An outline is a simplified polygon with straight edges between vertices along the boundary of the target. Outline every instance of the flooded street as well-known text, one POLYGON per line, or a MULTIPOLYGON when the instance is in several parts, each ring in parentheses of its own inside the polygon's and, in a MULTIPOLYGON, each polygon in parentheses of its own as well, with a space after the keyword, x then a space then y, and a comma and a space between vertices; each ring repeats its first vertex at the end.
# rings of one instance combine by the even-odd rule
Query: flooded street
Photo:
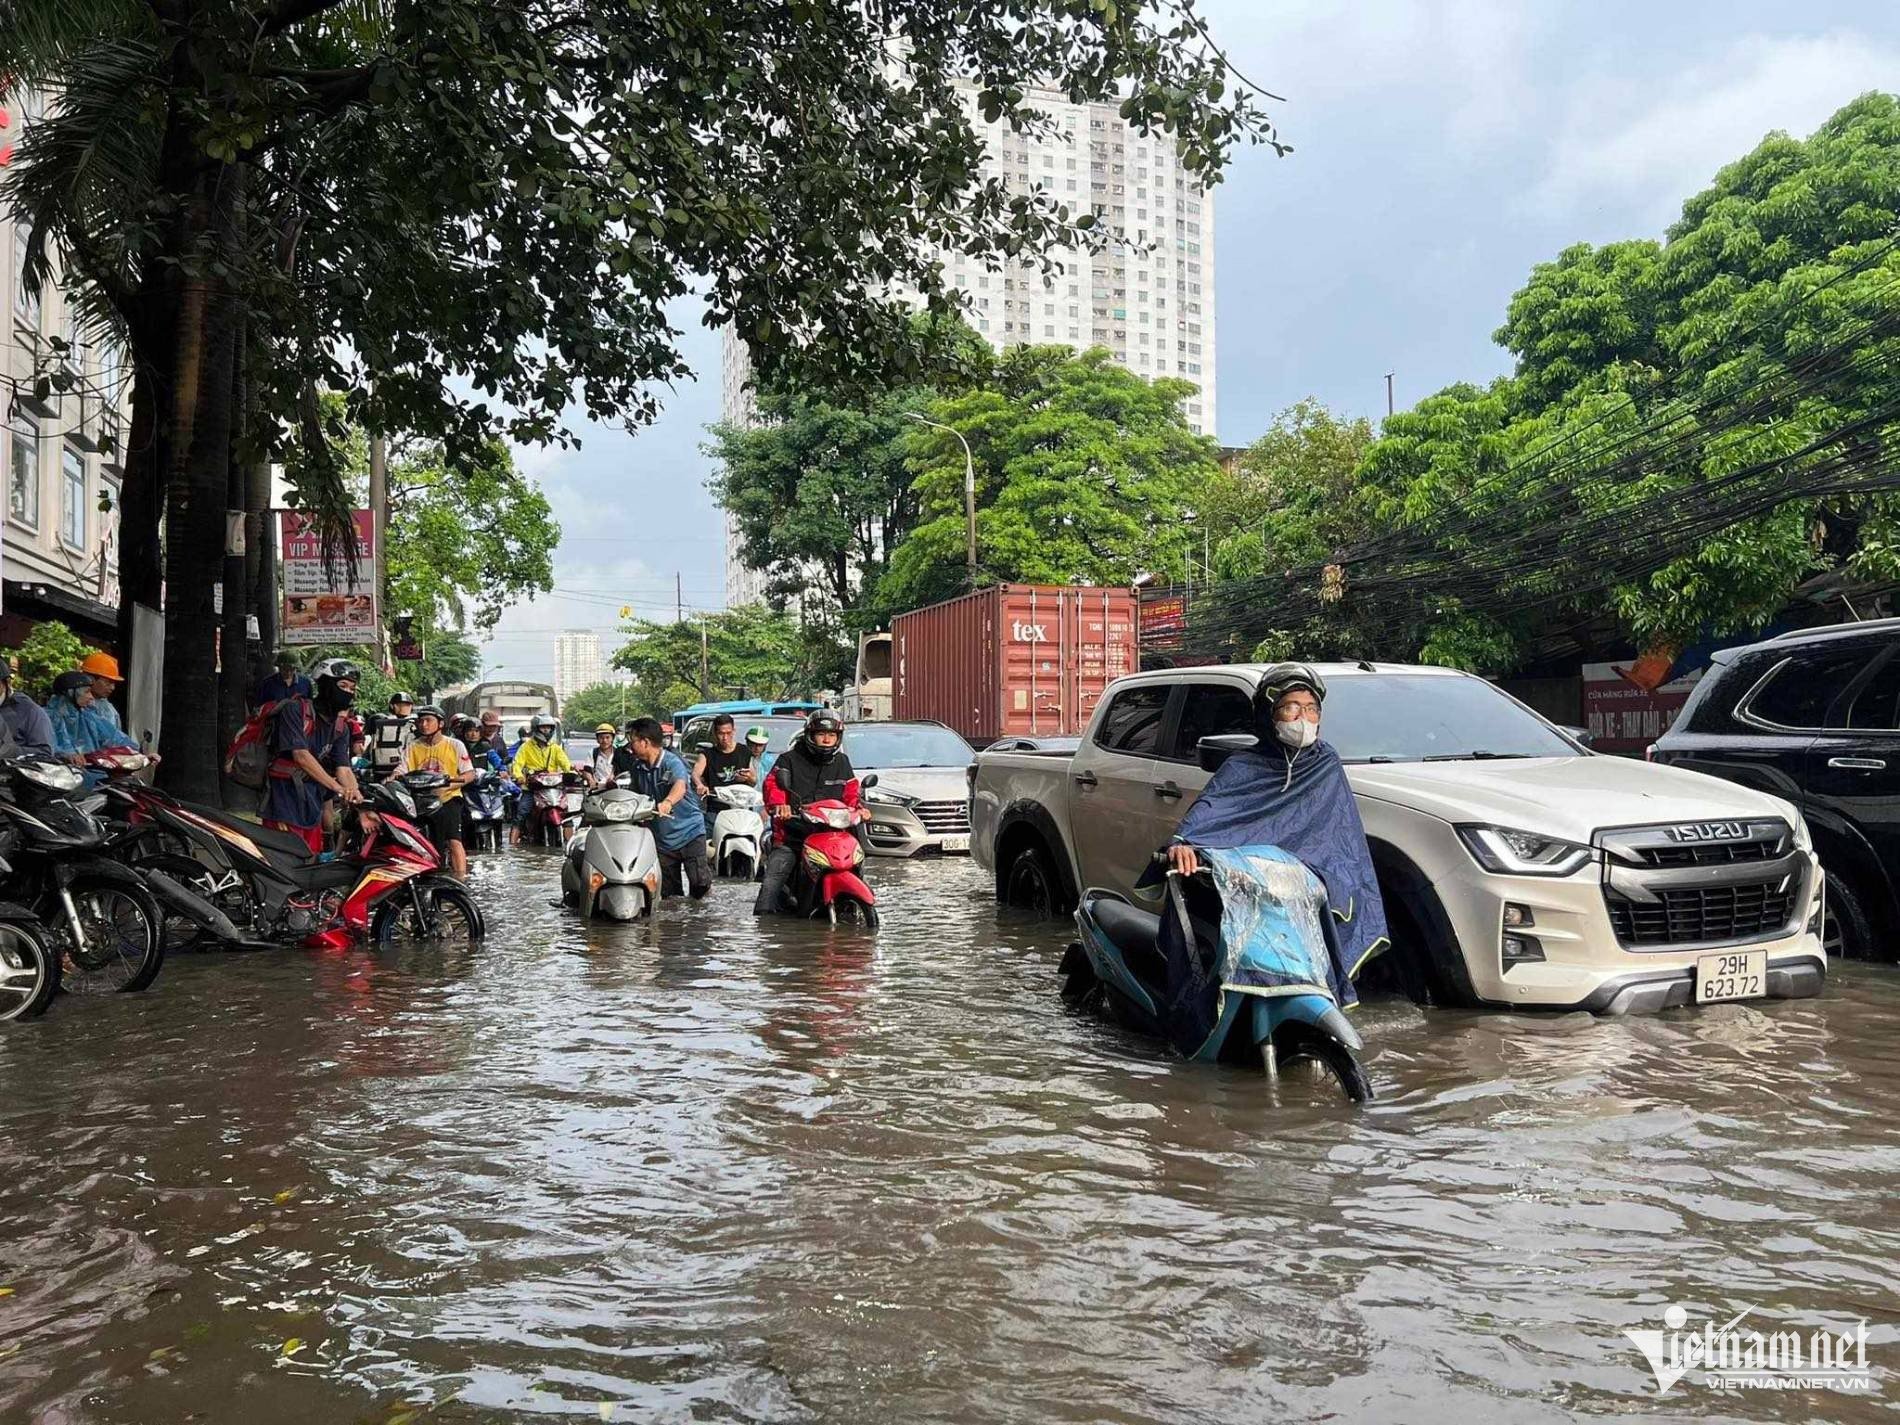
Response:
POLYGON ((552 855, 478 858, 474 878, 492 933, 474 957, 179 956, 147 995, 74 1003, 0 1034, 7 1102, 0 1123, 0 1417, 64 1422, 505 1420, 554 1415, 648 1421, 1542 1421, 1581 1416, 1842 1421, 1891 1417, 1900 1403, 1900 973, 1851 965, 1815 1000, 1616 1021, 1421 1011, 1389 1000, 1357 1012, 1379 1100, 1355 1112, 1327 1079, 1190 1067, 1060 1004, 1055 966, 1067 929, 996 911, 968 862, 874 866, 887 920, 880 938, 750 916, 751 887, 723 883, 705 905, 668 904, 651 927, 585 930, 557 909, 552 855), (1719 1393, 1685 1381, 1664 1398, 1624 1328, 1656 1327, 1672 1303, 1690 1318, 1869 1329, 1875 1393, 1719 1393))

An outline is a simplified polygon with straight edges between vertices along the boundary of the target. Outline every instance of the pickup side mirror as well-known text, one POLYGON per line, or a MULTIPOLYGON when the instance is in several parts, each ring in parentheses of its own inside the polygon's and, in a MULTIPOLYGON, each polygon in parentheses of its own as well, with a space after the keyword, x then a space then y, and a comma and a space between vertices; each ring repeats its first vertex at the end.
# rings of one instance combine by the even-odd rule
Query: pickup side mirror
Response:
POLYGON ((1197 744, 1198 761, 1201 769, 1211 774, 1217 771, 1232 754, 1258 746, 1258 738, 1252 733, 1231 733, 1207 736, 1200 739, 1197 744))
POLYGON ((861 779, 860 784, 861 790, 867 790, 878 785, 879 778, 877 773, 873 772, 861 779))
POLYGON ((1595 735, 1586 727, 1566 725, 1560 725, 1560 729, 1574 740, 1586 748, 1594 747, 1595 735))

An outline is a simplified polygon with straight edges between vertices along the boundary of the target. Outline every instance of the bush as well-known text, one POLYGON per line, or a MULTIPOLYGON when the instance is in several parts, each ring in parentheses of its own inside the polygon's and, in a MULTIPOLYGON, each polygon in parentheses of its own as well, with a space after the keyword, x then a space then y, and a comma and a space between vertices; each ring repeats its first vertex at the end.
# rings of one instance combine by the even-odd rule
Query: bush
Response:
POLYGON ((62 622, 46 621, 37 625, 15 652, 16 686, 35 699, 43 702, 49 693, 52 681, 61 673, 75 669, 94 649, 62 622))

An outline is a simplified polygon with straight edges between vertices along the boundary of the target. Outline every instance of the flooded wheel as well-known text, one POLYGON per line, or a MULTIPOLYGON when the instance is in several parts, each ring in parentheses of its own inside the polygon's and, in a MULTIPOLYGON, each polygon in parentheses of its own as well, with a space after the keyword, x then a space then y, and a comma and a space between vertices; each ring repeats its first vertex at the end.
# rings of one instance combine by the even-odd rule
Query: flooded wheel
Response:
POLYGON ((866 929, 874 931, 878 929, 881 923, 878 909, 873 904, 864 903, 859 906, 859 914, 866 929))
POLYGON ((32 1018, 44 1012, 59 986, 57 959, 29 926, 7 923, 0 925, 0 1022, 32 1018))
POLYGON ((1040 845, 1032 843, 1021 848, 1010 861, 1005 881, 1003 899, 1005 904, 1028 911, 1041 918, 1056 919, 1060 905, 1056 875, 1047 853, 1040 845))
POLYGON ((1853 887, 1832 871, 1825 873, 1825 904, 1822 931, 1823 948, 1828 958, 1867 959, 1876 958, 1870 924, 1860 900, 1853 887))
POLYGON ((47 922, 59 941, 61 986, 70 992, 80 994, 135 992, 149 987, 162 967, 165 945, 162 914, 155 899, 144 889, 83 874, 75 877, 68 887, 77 915, 79 932, 77 944, 63 907, 55 907, 47 922))
POLYGON ((486 927, 473 897, 460 885, 440 883, 418 888, 413 897, 406 888, 393 893, 377 910, 371 929, 371 939, 381 947, 427 946, 431 948, 473 948, 483 940, 486 927))

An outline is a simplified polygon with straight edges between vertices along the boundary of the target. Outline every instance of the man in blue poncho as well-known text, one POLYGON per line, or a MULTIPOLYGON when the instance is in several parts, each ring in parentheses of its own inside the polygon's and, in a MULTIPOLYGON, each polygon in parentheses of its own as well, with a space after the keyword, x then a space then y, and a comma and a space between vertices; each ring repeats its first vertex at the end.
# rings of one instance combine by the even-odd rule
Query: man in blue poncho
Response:
POLYGON ((1265 670, 1254 696, 1257 746, 1228 757, 1185 816, 1167 850, 1174 870, 1190 875, 1200 867, 1193 847, 1276 846, 1295 856, 1317 876, 1326 890, 1328 946, 1334 964, 1333 989, 1341 1005, 1354 1002, 1350 981, 1364 963, 1388 943, 1385 914, 1357 806, 1336 751, 1318 736, 1326 683, 1310 665, 1283 662, 1265 670))

